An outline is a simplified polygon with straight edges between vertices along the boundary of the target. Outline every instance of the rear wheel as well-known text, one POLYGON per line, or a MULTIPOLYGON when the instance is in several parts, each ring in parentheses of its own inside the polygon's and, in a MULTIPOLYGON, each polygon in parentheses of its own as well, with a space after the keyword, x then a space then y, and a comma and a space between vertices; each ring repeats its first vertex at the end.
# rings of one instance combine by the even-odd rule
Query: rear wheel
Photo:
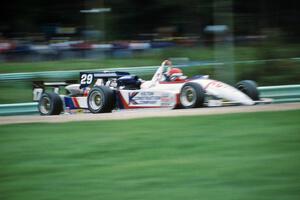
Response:
POLYGON ((236 88, 251 98, 252 100, 256 101, 260 99, 259 96, 259 92, 257 88, 257 84, 254 81, 250 80, 245 80, 241 81, 236 84, 236 88))
POLYGON ((105 86, 97 86, 93 88, 92 89, 89 93, 87 102, 88 104, 88 109, 93 113, 104 113, 111 112, 114 106, 115 102, 114 96, 114 92, 109 88, 105 86))
POLYGON ((39 101, 38 105, 38 109, 41 115, 58 115, 62 112, 63 108, 63 104, 61 99, 59 95, 55 93, 43 93, 39 101))
POLYGON ((193 108, 202 107, 204 103, 205 94, 204 90, 200 85, 196 83, 191 82, 189 83, 184 84, 180 92, 180 107, 185 108, 193 108))

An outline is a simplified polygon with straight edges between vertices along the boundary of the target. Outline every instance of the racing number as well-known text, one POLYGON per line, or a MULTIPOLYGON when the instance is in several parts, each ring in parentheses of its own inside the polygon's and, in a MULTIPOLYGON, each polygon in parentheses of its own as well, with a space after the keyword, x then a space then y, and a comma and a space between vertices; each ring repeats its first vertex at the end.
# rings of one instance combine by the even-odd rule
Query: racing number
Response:
POLYGON ((83 74, 81 75, 81 79, 80 83, 83 85, 88 85, 92 83, 93 79, 93 74, 83 74))
POLYGON ((39 101, 43 93, 43 89, 41 88, 34 88, 33 93, 33 101, 39 101))

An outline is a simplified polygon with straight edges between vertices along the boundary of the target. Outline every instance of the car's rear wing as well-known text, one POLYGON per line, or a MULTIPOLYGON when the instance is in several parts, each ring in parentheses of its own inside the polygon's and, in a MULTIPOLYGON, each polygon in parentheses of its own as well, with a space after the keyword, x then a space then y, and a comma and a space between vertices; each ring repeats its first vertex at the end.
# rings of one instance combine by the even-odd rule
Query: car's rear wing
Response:
POLYGON ((107 79, 118 78, 119 78, 126 75, 130 75, 130 73, 126 72, 121 72, 117 71, 113 72, 109 71, 105 71, 101 72, 80 72, 80 88, 88 87, 89 86, 95 83, 98 79, 102 79, 104 84, 105 82, 109 80, 107 79))
POLYGON ((47 88, 52 88, 54 93, 59 93, 59 88, 62 86, 66 86, 70 84, 77 83, 77 81, 73 80, 67 80, 69 81, 59 82, 50 82, 38 81, 34 81, 32 86, 33 88, 33 101, 39 101, 40 98, 43 92, 45 92, 47 88))
MULTIPOLYGON (((97 72, 87 71, 85 72, 80 72, 80 88, 89 87, 90 85, 94 85, 97 80, 101 79, 102 83, 104 84, 110 79, 119 78, 126 75, 130 75, 131 74, 127 72, 113 71, 103 71, 97 72)), ((63 86, 66 86, 71 84, 78 83, 78 81, 74 80, 67 80, 69 81, 58 82, 54 82, 34 81, 33 84, 33 100, 35 101, 39 101, 40 97, 41 97, 42 93, 46 91, 46 88, 53 88, 53 92, 58 93, 59 93, 59 88, 63 86)))
POLYGON ((67 86, 65 85, 69 84, 71 83, 63 82, 50 82, 38 81, 34 81, 33 84, 33 88, 39 88, 52 87, 67 86))

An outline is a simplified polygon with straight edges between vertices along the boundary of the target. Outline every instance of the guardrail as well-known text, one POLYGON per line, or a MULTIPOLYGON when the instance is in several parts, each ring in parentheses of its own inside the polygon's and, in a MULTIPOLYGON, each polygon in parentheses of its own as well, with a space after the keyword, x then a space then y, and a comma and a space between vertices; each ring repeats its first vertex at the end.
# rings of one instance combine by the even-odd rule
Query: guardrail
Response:
POLYGON ((284 85, 280 86, 273 86, 259 87, 260 94, 262 97, 269 98, 273 98, 275 103, 288 102, 299 102, 300 100, 300 85, 284 85))
MULTIPOLYGON (((159 66, 144 66, 142 67, 133 67, 111 68, 92 69, 84 70, 79 70, 57 71, 31 72, 17 73, 4 73, 0 74, 0 82, 10 81, 23 80, 51 80, 56 79, 54 80, 78 79, 79 72, 90 71, 124 71, 138 75, 146 75, 153 74, 159 66)), ((186 60, 180 61, 179 59, 179 64, 173 66, 184 68, 199 66, 215 66, 224 65, 224 62, 208 61, 192 61, 186 60)), ((235 64, 245 64, 262 63, 274 61, 287 60, 298 62, 300 61, 300 58, 296 57, 296 58, 277 59, 257 60, 252 60, 234 61, 235 64)))
POLYGON ((125 71, 139 75, 141 74, 152 73, 157 69, 157 66, 144 66, 146 67, 142 67, 114 68, 97 69, 83 70, 79 70, 59 71, 52 71, 38 72, 18 73, 8 73, 0 74, 0 82, 8 81, 23 80, 49 80, 53 79, 57 80, 64 79, 62 80, 71 79, 78 79, 80 72, 89 71, 96 71, 94 72, 101 71, 125 71))
MULTIPOLYGON (((263 98, 271 98, 274 100, 273 103, 294 102, 300 102, 300 85, 284 85, 282 86, 273 86, 259 87, 260 96, 263 98)), ((0 105, 0 116, 9 115, 18 115, 33 114, 37 114, 38 112, 37 103, 35 102, 29 102, 31 103, 27 103, 5 104, 0 105)))
MULTIPOLYGON (((145 66, 141 67, 133 67, 111 68, 93 69, 83 70, 79 70, 57 71, 48 71, 40 72, 10 73, 6 73, 0 74, 0 82, 12 81, 21 80, 49 80, 53 79, 58 80, 74 79, 78 79, 80 72, 91 71, 97 72, 104 71, 124 71, 138 75, 145 75, 152 74, 156 71, 159 66, 145 66)), ((175 65, 175 66, 185 68, 203 65, 212 65, 212 62, 206 61, 193 61, 186 64, 175 65)), ((217 65, 219 63, 213 63, 217 65)))
POLYGON ((0 116, 11 115, 21 115, 36 114, 38 113, 37 102, 31 102, 27 103, 23 103, 5 104, 0 104, 0 116))

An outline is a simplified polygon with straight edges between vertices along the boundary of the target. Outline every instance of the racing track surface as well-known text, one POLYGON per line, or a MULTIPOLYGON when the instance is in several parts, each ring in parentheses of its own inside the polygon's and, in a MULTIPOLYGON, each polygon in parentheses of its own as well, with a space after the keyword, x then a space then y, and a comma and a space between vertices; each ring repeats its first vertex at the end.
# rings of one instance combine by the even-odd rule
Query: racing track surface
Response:
POLYGON ((6 124, 29 123, 57 123, 77 121, 85 121, 108 120, 121 120, 142 118, 159 117, 182 116, 205 115, 227 114, 230 113, 255 112, 272 111, 295 110, 300 109, 300 103, 286 103, 284 104, 273 104, 250 106, 232 106, 222 107, 208 108, 186 109, 179 109, 175 110, 167 109, 146 109, 128 110, 116 111, 111 113, 99 114, 82 113, 74 114, 64 114, 56 116, 42 116, 38 115, 16 116, 6 116, 0 117, 0 125, 6 124))

